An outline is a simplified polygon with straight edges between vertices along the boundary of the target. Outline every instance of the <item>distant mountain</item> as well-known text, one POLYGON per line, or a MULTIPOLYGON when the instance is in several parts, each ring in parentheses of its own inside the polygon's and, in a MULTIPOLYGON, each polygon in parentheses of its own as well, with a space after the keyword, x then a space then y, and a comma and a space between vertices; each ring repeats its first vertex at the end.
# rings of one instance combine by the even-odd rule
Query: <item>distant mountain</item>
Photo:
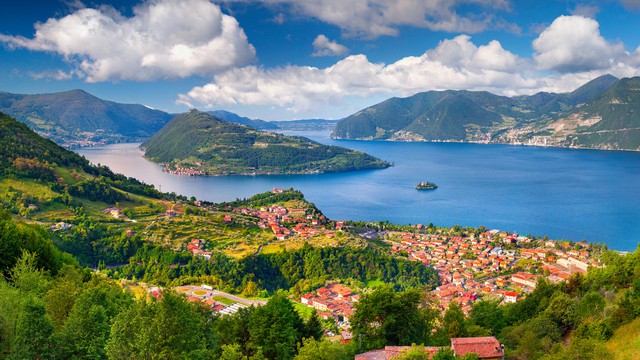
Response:
POLYGON ((40 200, 43 203, 66 203, 62 195, 66 191, 75 196, 106 202, 110 199, 123 199, 127 198, 126 192, 158 198, 162 196, 160 192, 132 178, 111 172, 108 168, 91 165, 88 160, 74 152, 63 148, 49 139, 44 138, 30 129, 23 123, 17 121, 6 114, 0 112, 0 177, 0 182, 7 177, 14 179, 36 179, 38 185, 50 188, 40 200), (58 192, 55 196, 49 195, 50 191, 58 192))
POLYGON ((252 119, 238 115, 234 113, 228 111, 222 110, 216 110, 214 111, 209 111, 206 113, 214 115, 219 118, 226 121, 247 125, 252 127, 258 130, 274 130, 279 128, 278 126, 270 122, 258 119, 252 119))
POLYGON ((252 119, 224 110, 217 110, 213 111, 207 111, 208 114, 212 114, 224 120, 250 126, 258 130, 273 130, 296 131, 311 131, 332 130, 340 120, 311 119, 276 121, 267 121, 259 119, 252 119))
POLYGON ((7 113, 43 135, 59 143, 69 147, 120 141, 132 141, 150 137, 170 120, 172 116, 162 111, 152 109, 142 105, 134 104, 121 104, 100 99, 82 90, 73 90, 58 93, 31 95, 23 95, 0 92, 0 111, 7 113))
POLYGON ((390 164, 364 153, 340 147, 322 145, 302 137, 287 136, 271 132, 259 131, 248 126, 225 121, 213 115, 194 110, 174 117, 163 129, 141 145, 145 150, 145 156, 153 161, 167 164, 168 170, 183 173, 202 175, 312 173, 336 172, 388 167, 390 164))
POLYGON ((542 142, 546 145, 609 149, 619 149, 640 150, 640 77, 619 79, 598 96, 584 103, 580 104, 552 121, 533 127, 528 127, 515 132, 518 139, 538 143, 542 142))
POLYGON ((277 126, 279 130, 290 131, 312 131, 333 130, 335 127, 341 120, 310 119, 309 119, 302 120, 276 121, 271 121, 271 123, 277 126))
POLYGON ((618 79, 610 75, 605 75, 591 81, 572 92, 559 94, 541 92, 530 96, 504 97, 486 92, 462 91, 430 91, 417 94, 407 98, 392 98, 357 112, 337 124, 332 137, 342 139, 413 141, 467 141, 614 149, 640 150, 640 98, 638 93, 640 78, 618 79))

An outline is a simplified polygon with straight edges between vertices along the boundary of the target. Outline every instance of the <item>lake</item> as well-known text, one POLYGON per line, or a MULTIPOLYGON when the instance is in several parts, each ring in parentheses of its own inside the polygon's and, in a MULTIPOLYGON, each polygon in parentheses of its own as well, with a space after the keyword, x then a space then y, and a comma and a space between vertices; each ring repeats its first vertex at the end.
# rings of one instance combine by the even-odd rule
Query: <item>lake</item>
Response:
POLYGON ((451 143, 406 143, 400 142, 331 140, 328 131, 318 132, 291 132, 287 134, 306 136, 321 143, 342 146, 363 151, 396 164, 388 169, 331 174, 274 176, 189 177, 164 173, 161 167, 144 159, 136 144, 118 144, 76 150, 93 163, 109 166, 112 170, 141 180, 165 192, 171 192, 216 202, 245 198, 275 188, 294 188, 302 191, 306 198, 332 219, 379 221, 386 220, 401 224, 434 224, 438 226, 478 226, 540 236, 548 235, 551 239, 584 240, 605 243, 612 249, 634 251, 640 241, 640 153, 498 145, 451 143), (432 181, 440 187, 433 191, 419 191, 414 188, 419 181, 432 181))

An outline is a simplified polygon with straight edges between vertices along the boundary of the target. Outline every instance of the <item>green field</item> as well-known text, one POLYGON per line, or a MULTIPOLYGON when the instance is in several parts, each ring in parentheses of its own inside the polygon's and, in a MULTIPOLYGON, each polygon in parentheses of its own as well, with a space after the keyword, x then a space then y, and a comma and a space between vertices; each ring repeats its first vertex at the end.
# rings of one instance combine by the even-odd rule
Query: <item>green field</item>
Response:
POLYGON ((382 286, 386 285, 385 284, 385 282, 380 280, 369 280, 368 282, 367 280, 366 286, 369 288, 374 288, 382 286))
POLYGON ((302 318, 306 320, 310 318, 313 312, 313 308, 307 306, 303 304, 295 302, 293 302, 294 306, 295 309, 302 318))
POLYGON ((606 347, 613 352, 616 360, 631 360, 638 359, 640 352, 640 318, 636 318, 633 322, 622 326, 616 330, 614 336, 606 343, 606 347))
POLYGON ((213 296, 212 299, 216 301, 225 305, 231 305, 235 304, 235 301, 232 300, 223 296, 213 296))

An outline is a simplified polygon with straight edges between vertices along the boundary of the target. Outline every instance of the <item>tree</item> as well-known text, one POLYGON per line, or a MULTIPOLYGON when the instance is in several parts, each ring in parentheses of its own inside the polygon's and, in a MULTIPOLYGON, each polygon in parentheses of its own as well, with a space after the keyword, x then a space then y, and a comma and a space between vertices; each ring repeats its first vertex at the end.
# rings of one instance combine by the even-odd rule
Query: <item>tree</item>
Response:
POLYGON ((47 292, 45 298, 47 312, 57 329, 62 327, 73 307, 78 294, 81 290, 82 280, 82 274, 74 267, 67 265, 60 270, 59 275, 54 281, 51 287, 47 292))
POLYGON ((443 318, 441 327, 436 334, 437 343, 444 346, 448 345, 451 338, 458 337, 464 337, 467 333, 467 324, 465 320, 465 316, 460 306, 456 302, 452 302, 447 309, 443 318))
POLYGON ((53 359, 55 356, 55 350, 52 338, 53 330, 53 323, 46 317, 46 309, 43 303, 35 298, 28 296, 25 301, 22 312, 20 312, 16 327, 16 333, 14 341, 12 356, 13 359, 53 359))
POLYGON ((469 322, 490 330, 492 334, 499 334, 506 325, 506 322, 503 313, 503 308, 500 304, 500 300, 482 300, 474 303, 474 304, 469 314, 469 322))
POLYGON ((552 298, 544 312, 549 318, 556 322, 557 325, 565 331, 573 326, 575 319, 574 313, 576 305, 574 300, 564 293, 558 292, 552 298))
POLYGON ((117 314, 126 309, 133 303, 131 297, 114 284, 106 282, 95 280, 92 286, 79 295, 59 335, 61 349, 65 358, 86 359, 106 359, 105 346, 110 334, 112 320, 117 314))
POLYGON ((196 305, 189 303, 182 297, 171 292, 165 292, 161 301, 154 301, 147 303, 142 301, 134 303, 129 309, 121 312, 117 315, 111 328, 111 334, 106 346, 106 353, 110 359, 142 359, 151 357, 159 359, 166 358, 180 358, 201 357, 213 350, 205 340, 205 331, 203 314, 196 305))
POLYGON ((299 349, 298 353, 294 360, 342 360, 353 359, 353 355, 349 353, 347 347, 343 346, 338 343, 333 343, 325 340, 321 341, 318 341, 312 338, 303 339, 303 344, 299 349))
POLYGON ((305 325, 305 330, 303 336, 305 338, 312 338, 316 340, 320 340, 323 336, 324 333, 321 320, 317 313, 318 312, 314 309, 311 315, 307 321, 305 325))
POLYGON ((355 311, 351 320, 354 337, 362 336, 363 350, 368 349, 380 348, 386 345, 410 345, 414 343, 424 343, 428 340, 435 316, 429 304, 422 304, 423 295, 417 290, 408 290, 404 292, 396 293, 388 286, 376 288, 373 292, 364 295, 356 305, 355 311))
POLYGON ((268 301, 266 305, 256 308, 251 315, 249 322, 249 329, 251 346, 254 350, 261 349, 265 357, 269 359, 292 359, 296 351, 296 344, 302 340, 302 332, 304 325, 302 320, 294 309, 293 306, 283 293, 278 292, 268 301))

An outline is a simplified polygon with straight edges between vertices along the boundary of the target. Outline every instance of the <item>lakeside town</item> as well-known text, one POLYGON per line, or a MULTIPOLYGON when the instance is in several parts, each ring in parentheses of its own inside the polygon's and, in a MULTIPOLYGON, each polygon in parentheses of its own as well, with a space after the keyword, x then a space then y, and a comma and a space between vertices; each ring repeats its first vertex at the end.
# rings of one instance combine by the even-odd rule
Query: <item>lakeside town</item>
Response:
MULTIPOLYGON (((404 227, 400 230, 371 229, 356 234, 363 240, 382 242, 392 253, 432 268, 437 273, 440 285, 431 291, 439 309, 443 314, 451 303, 457 303, 467 315, 474 302, 483 299, 495 299, 507 304, 521 300, 536 287, 538 281, 543 278, 552 283, 557 283, 568 279, 575 274, 583 274, 591 267, 601 266, 598 257, 601 248, 585 242, 575 243, 534 238, 504 231, 480 229, 464 229, 457 226, 449 229, 418 225, 404 227)), ((245 207, 235 207, 223 217, 223 223, 232 224, 237 215, 254 217, 258 227, 272 232, 276 243, 299 239, 308 240, 315 237, 335 238, 338 233, 353 230, 347 221, 333 221, 320 214, 304 208, 276 204, 257 208, 245 207)), ((360 296, 358 292, 366 289, 353 289, 343 284, 328 283, 315 291, 303 294, 293 300, 316 310, 323 319, 333 319, 341 330, 343 341, 350 340, 349 319, 360 296)), ((214 312, 222 314, 237 311, 237 307, 246 306, 240 303, 233 308, 209 297, 194 295, 194 288, 185 292, 191 301, 206 301, 214 312)), ((211 251, 206 250, 206 239, 193 239, 185 248, 194 255, 210 259, 211 251)), ((271 193, 280 194, 284 190, 275 188, 271 193)), ((205 291, 215 291, 207 285, 202 285, 205 291)), ((339 246, 338 242, 330 242, 327 246, 339 246)))

